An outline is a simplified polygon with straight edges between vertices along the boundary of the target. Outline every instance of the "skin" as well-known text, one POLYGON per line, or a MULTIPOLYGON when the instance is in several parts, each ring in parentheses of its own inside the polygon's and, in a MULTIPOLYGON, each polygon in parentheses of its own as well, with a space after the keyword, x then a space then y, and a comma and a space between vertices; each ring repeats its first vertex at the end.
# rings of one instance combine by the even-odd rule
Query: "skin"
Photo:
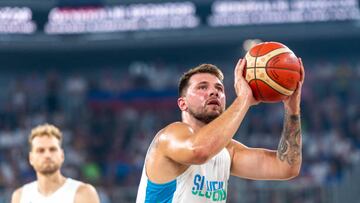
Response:
POLYGON ((284 126, 279 145, 278 150, 272 150, 257 148, 250 148, 233 139, 232 139, 239 127, 245 115, 251 106, 260 103, 254 99, 252 92, 242 73, 246 64, 245 60, 240 59, 236 66, 234 74, 234 86, 237 96, 230 106, 225 110, 225 94, 222 82, 214 75, 207 73, 199 73, 194 75, 190 78, 188 87, 184 96, 178 98, 178 105, 182 113, 182 122, 178 122, 172 123, 158 132, 150 146, 145 166, 148 177, 151 181, 159 184, 171 181, 181 174, 192 165, 196 165, 203 164, 220 152, 224 147, 228 150, 231 157, 231 174, 239 177, 258 180, 284 180, 296 177, 299 173, 301 165, 301 145, 300 112, 301 89, 304 78, 304 70, 300 58, 302 79, 298 84, 298 88, 292 96, 283 101, 285 111, 284 126), (207 124, 204 120, 196 118, 195 114, 204 114, 210 116, 218 117, 207 124))
MULTIPOLYGON (((38 189, 39 193, 46 197, 51 195, 55 192, 66 183, 66 178, 61 174, 60 169, 64 161, 64 154, 63 150, 60 146, 59 140, 54 137, 46 136, 36 136, 32 141, 32 148, 29 154, 29 161, 32 166, 36 172, 38 184, 38 189)), ((77 190, 75 195, 75 199, 74 203, 99 203, 100 201, 97 193, 94 187, 88 184, 82 183, 77 190)), ((18 188, 12 195, 11 203, 20 203, 22 188, 18 188)))

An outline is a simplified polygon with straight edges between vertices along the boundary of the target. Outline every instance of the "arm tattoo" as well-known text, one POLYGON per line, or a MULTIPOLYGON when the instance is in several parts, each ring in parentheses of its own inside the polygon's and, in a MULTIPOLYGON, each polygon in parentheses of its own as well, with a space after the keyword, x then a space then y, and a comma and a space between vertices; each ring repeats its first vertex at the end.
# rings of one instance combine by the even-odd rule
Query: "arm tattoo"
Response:
POLYGON ((298 115, 289 115, 286 113, 285 115, 284 126, 282 134, 278 148, 277 153, 278 158, 282 161, 287 161, 289 165, 293 165, 298 163, 301 159, 301 135, 300 116, 298 115))

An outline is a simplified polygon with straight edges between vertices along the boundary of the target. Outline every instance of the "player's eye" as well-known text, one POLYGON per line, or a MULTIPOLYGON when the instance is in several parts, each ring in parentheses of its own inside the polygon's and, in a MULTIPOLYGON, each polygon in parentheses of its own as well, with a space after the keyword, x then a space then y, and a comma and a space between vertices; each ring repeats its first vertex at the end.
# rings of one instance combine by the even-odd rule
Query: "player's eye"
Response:
POLYGON ((41 148, 36 150, 38 153, 43 153, 44 151, 45 150, 41 148))
POLYGON ((207 89, 207 86, 205 85, 200 85, 198 88, 198 89, 205 90, 207 89))
POLYGON ((216 87, 218 91, 224 92, 224 91, 223 87, 219 86, 216 87))

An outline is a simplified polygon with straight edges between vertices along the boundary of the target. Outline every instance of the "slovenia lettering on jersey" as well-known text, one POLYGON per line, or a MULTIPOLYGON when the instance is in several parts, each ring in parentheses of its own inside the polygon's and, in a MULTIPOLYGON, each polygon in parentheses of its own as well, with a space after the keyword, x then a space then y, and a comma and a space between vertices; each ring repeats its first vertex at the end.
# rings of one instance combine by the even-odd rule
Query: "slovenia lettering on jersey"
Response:
POLYGON ((226 200, 227 193, 224 187, 224 181, 215 181, 207 180, 205 176, 202 176, 198 174, 197 173, 194 177, 192 190, 192 194, 201 197, 217 202, 218 201, 222 201, 226 200))

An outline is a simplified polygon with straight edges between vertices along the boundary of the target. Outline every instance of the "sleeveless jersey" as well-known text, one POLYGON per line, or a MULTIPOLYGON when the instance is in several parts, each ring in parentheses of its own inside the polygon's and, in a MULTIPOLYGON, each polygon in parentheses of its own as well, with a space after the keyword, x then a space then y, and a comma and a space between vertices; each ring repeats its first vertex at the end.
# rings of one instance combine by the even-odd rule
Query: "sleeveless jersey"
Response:
POLYGON ((230 174, 231 159, 228 150, 225 148, 207 162, 201 165, 192 165, 174 180, 163 184, 157 184, 150 181, 147 176, 144 164, 142 175, 138 191, 136 203, 215 203, 226 203, 228 181, 230 174))
POLYGON ((23 186, 20 199, 20 203, 74 203, 75 197, 76 192, 78 188, 82 183, 80 181, 74 180, 70 178, 67 178, 66 181, 62 187, 61 187, 52 194, 49 196, 44 196, 38 192, 38 188, 37 181, 32 182, 27 184, 23 186))

